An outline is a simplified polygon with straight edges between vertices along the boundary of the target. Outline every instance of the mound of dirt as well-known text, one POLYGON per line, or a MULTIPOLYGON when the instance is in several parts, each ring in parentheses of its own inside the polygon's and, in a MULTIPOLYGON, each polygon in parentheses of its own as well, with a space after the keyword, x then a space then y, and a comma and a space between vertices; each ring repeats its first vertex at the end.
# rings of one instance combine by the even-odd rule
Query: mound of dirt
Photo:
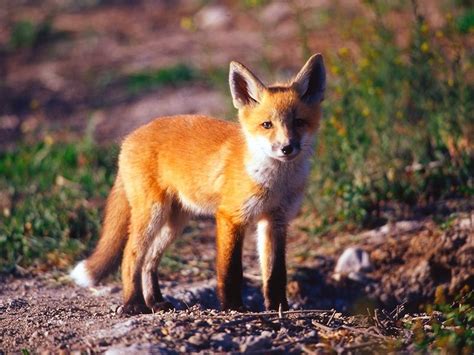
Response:
POLYGON ((337 236, 333 243, 340 246, 329 254, 325 252, 310 264, 297 268, 289 287, 289 291, 300 306, 323 308, 333 308, 343 311, 364 314, 367 308, 372 309, 377 308, 392 309, 398 305, 403 304, 406 310, 414 312, 422 310, 425 304, 434 302, 436 292, 449 300, 459 293, 465 287, 474 288, 474 214, 457 216, 452 222, 450 226, 440 227, 430 219, 411 221, 402 221, 384 226, 355 236, 337 236), (355 246, 366 251, 370 257, 371 269, 359 273, 356 279, 349 276, 337 277, 334 271, 337 258, 349 247, 355 246), (355 241, 351 245, 346 241, 340 241, 344 239, 355 241))

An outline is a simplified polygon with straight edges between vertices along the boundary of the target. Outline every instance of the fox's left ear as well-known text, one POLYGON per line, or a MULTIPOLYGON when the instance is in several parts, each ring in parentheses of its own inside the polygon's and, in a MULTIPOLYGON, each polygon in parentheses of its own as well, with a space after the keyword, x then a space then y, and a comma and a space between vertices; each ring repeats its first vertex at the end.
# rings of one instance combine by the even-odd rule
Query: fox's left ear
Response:
POLYGON ((326 74, 322 55, 318 53, 312 56, 306 63, 297 75, 292 84, 299 93, 302 100, 303 101, 309 104, 315 104, 320 102, 324 99, 324 95, 326 84, 326 74))

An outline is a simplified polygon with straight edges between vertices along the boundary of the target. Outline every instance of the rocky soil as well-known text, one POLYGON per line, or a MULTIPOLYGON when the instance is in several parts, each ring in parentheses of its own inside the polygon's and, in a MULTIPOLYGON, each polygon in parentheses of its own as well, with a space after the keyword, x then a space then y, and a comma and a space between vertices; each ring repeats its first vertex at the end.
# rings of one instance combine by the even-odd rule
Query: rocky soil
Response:
POLYGON ((422 304, 433 302, 435 292, 442 293, 448 298, 465 286, 474 287, 474 216, 461 212, 446 226, 440 227, 431 220, 403 221, 355 235, 338 236, 322 242, 321 246, 302 259, 301 252, 305 244, 304 237, 295 230, 289 244, 290 279, 288 289, 292 309, 288 312, 263 312, 254 242, 251 238, 247 238, 244 255, 246 285, 244 291, 244 300, 250 311, 246 313, 218 312, 213 271, 213 225, 208 219, 197 223, 202 233, 186 233, 179 245, 182 267, 162 275, 163 292, 177 309, 171 312, 127 317, 115 313, 121 301, 120 284, 116 279, 96 288, 82 289, 72 284, 64 271, 45 272, 18 270, 17 274, 3 277, 0 290, 0 351, 74 350, 119 353, 171 353, 221 351, 269 351, 297 353, 308 352, 378 352, 393 349, 413 351, 413 335, 405 325, 418 320, 427 323, 437 314, 422 314, 422 304))

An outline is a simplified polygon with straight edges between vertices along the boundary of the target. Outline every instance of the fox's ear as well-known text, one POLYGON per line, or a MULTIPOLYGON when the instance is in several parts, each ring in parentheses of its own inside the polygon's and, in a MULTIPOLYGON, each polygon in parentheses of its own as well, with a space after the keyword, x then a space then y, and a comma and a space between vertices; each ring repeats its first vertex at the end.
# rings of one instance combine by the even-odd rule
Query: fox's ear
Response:
POLYGON ((265 89, 265 87, 262 83, 251 71, 241 64, 233 61, 230 64, 229 80, 230 88, 234 106, 239 110, 243 106, 260 102, 262 96, 265 89))
POLYGON ((294 85, 299 93, 302 100, 303 101, 309 104, 313 104, 321 102, 324 98, 324 94, 326 85, 326 75, 323 58, 321 54, 315 54, 305 64, 297 75, 293 82, 294 85))

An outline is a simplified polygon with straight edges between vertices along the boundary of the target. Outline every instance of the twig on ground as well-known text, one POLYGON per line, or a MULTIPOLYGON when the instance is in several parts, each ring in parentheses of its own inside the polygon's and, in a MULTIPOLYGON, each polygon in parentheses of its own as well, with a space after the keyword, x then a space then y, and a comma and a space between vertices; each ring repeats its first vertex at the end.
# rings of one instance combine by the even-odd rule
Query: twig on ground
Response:
POLYGON ((302 351, 307 354, 316 354, 316 352, 308 348, 307 346, 303 345, 302 344, 301 349, 302 351))
POLYGON ((361 348, 368 347, 376 345, 379 345, 380 343, 376 341, 368 341, 370 342, 366 342, 357 344, 349 345, 344 347, 344 350, 353 350, 361 348))
POLYGON ((431 320, 432 318, 432 316, 427 315, 425 316, 419 316, 411 317, 410 316, 409 321, 416 320, 431 320))
POLYGON ((388 337, 381 335, 372 333, 364 329, 351 327, 352 326, 342 325, 340 328, 346 329, 350 331, 366 335, 382 339, 386 340, 388 337))
POLYGON ((315 320, 312 320, 312 324, 318 328, 326 332, 331 332, 336 330, 340 328, 339 327, 335 328, 330 327, 323 324, 315 320))
MULTIPOLYGON (((219 319, 238 318, 230 321, 220 325, 219 329, 225 328, 243 323, 250 322, 256 318, 265 318, 278 317, 281 321, 285 319, 284 315, 292 315, 297 314, 301 315, 308 314, 306 315, 315 314, 325 313, 329 311, 323 310, 292 310, 290 311, 285 311, 279 312, 275 311, 250 313, 238 313, 230 315, 222 316, 215 316, 213 317, 219 319), (239 317, 244 317, 240 319, 239 317)), ((300 317, 296 318, 299 319, 300 317)))
MULTIPOLYGON (((300 314, 306 314, 323 313, 327 313, 332 310, 322 310, 312 309, 310 310, 293 310, 283 311, 281 312, 283 315, 300 314)), ((253 316, 257 317, 264 316, 278 316, 279 312, 275 311, 268 311, 266 312, 260 312, 246 313, 236 314, 236 316, 253 316)))
POLYGON ((326 324, 327 324, 329 327, 336 314, 337 313, 336 310, 333 310, 333 312, 330 318, 326 324))

